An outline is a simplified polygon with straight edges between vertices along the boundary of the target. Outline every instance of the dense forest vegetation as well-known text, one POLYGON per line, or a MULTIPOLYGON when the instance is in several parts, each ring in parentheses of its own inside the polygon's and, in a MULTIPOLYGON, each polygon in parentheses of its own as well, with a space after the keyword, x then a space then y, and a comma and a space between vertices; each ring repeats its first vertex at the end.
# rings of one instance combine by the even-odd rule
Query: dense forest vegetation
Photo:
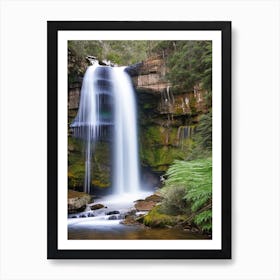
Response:
POLYGON ((167 66, 170 70, 167 74, 167 79, 171 81, 174 90, 178 92, 180 90, 192 90, 193 86, 198 83, 202 83, 203 88, 207 90, 211 93, 212 83, 212 45, 211 41, 69 41, 68 46, 69 55, 68 66, 69 77, 71 81, 79 76, 83 76, 85 70, 88 64, 85 60, 86 55, 94 55, 100 60, 108 60, 121 66, 134 64, 142 61, 153 55, 161 55, 165 58, 167 66))
POLYGON ((161 56, 165 61, 168 71, 165 78, 172 84, 172 91, 174 95, 184 92, 192 92, 195 85, 199 85, 205 92, 207 97, 208 110, 198 116, 198 122, 191 143, 189 151, 184 158, 175 159, 164 174, 165 179, 160 190, 163 197, 161 204, 153 208, 145 217, 143 221, 145 225, 152 226, 173 225, 175 221, 182 224, 194 225, 200 230, 207 233, 211 233, 212 227, 212 108, 212 45, 211 41, 69 41, 68 46, 68 68, 69 82, 73 82, 82 76, 88 64, 84 58, 88 55, 94 55, 100 60, 107 59, 119 65, 130 65, 143 61, 152 56, 161 56))

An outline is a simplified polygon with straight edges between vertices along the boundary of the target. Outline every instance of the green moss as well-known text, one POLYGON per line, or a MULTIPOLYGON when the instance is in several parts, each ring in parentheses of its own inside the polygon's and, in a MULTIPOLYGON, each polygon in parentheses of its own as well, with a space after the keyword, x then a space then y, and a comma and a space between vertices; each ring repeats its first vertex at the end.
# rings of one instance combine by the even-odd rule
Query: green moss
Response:
POLYGON ((165 128, 158 126, 150 126, 146 127, 142 127, 140 135, 140 156, 141 160, 144 165, 148 165, 154 167, 164 165, 166 165, 166 160, 165 160, 168 148, 166 145, 168 145, 168 133, 165 128))
POLYGON ((68 161, 72 159, 71 158, 72 154, 75 157, 80 156, 81 153, 83 149, 83 144, 81 140, 79 139, 73 138, 72 136, 68 136, 68 154, 70 157, 68 157, 68 161))
POLYGON ((190 105, 191 114, 196 114, 197 112, 197 107, 196 109, 197 103, 196 99, 192 94, 189 99, 189 107, 190 105))
POLYGON ((101 180, 94 179, 91 181, 92 185, 97 186, 103 188, 108 187, 110 186, 110 182, 107 180, 105 180, 108 178, 104 178, 106 179, 101 180))
MULTIPOLYGON (((93 153, 92 160, 91 168, 92 180, 92 185, 100 187, 109 187, 111 180, 111 168, 110 149, 110 145, 107 143, 98 143, 95 148, 93 153)), ((73 189, 83 186, 84 182, 85 171, 85 167, 82 141, 71 137, 69 137, 68 142, 68 188, 73 189)))
POLYGON ((111 148, 109 143, 101 142, 103 143, 98 143, 95 148, 95 150, 92 157, 92 183, 94 186, 105 187, 109 187, 111 184, 111 169, 112 171, 111 165, 112 161, 111 156, 111 148))
POLYGON ((146 166, 150 166, 154 171, 166 171, 169 165, 173 163, 177 159, 186 159, 193 148, 193 140, 189 138, 182 141, 178 141, 178 127, 166 127, 158 125, 151 125, 153 126, 147 124, 146 126, 141 126, 140 133, 140 158, 142 165, 146 166))
POLYGON ((69 165, 68 168, 68 187, 72 189, 83 186, 84 180, 84 165, 82 162, 78 161, 74 163, 76 164, 69 165))
POLYGON ((68 187, 72 189, 83 186, 84 180, 84 161, 82 155, 82 144, 80 140, 72 138, 73 137, 68 137, 68 187))
POLYGON ((142 139, 143 143, 147 145, 164 144, 164 135, 160 129, 160 127, 158 126, 148 126, 148 127, 143 129, 141 132, 142 132, 141 137, 142 135, 141 141, 142 139))
POLYGON ((144 105, 143 103, 143 109, 148 110, 146 109, 150 109, 154 107, 154 105, 149 103, 145 103, 144 105))
POLYGON ((73 110, 69 109, 68 112, 68 119, 70 123, 74 118, 75 118, 77 114, 77 110, 75 109, 73 110))
POLYGON ((176 222, 176 218, 175 218, 172 216, 160 213, 159 210, 159 206, 155 206, 144 218, 143 222, 146 226, 153 227, 158 227, 173 226, 176 222))
POLYGON ((173 127, 169 129, 169 144, 173 146, 176 146, 178 142, 177 131, 178 130, 177 127, 173 127))
POLYGON ((181 149, 177 147, 167 146, 161 146, 143 147, 142 145, 140 152, 140 158, 143 164, 151 166, 155 171, 163 171, 167 170, 168 166, 173 163, 175 159, 184 159, 186 156, 186 151, 185 149, 181 149))
POLYGON ((181 223, 185 222, 187 220, 187 216, 185 215, 169 215, 163 212, 160 205, 153 207, 152 210, 148 212, 148 214, 144 216, 143 221, 144 225, 151 227, 162 228, 168 226, 174 226, 181 223))

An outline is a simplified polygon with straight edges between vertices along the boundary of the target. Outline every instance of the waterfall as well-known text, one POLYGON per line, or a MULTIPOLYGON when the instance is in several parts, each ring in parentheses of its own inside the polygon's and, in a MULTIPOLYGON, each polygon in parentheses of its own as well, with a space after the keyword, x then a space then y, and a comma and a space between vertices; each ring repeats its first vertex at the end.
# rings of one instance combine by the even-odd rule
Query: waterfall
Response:
POLYGON ((178 128, 177 135, 178 143, 181 148, 185 145, 185 139, 189 139, 192 138, 193 133, 194 135, 195 127, 193 126, 181 126, 179 127, 178 128))
POLYGON ((132 83, 129 76, 125 71, 125 67, 117 67, 99 66, 97 62, 92 65, 88 67, 84 77, 81 92, 79 108, 77 115, 71 125, 74 137, 82 139, 84 143, 85 161, 85 168, 84 191, 89 193, 91 184, 91 172, 92 168, 91 164, 95 146, 96 143, 105 139, 113 141, 113 180, 112 185, 114 194, 133 193, 137 193, 140 189, 137 131, 137 117, 135 97, 132 83))
POLYGON ((113 189, 115 193, 125 193, 123 192, 134 193, 140 190, 139 177, 139 167, 137 137, 136 107, 133 88, 129 75, 123 70, 126 68, 116 67, 113 72, 113 78, 115 82, 115 86, 114 90, 115 94, 115 122, 114 133, 115 137, 114 146, 114 166, 113 189))
POLYGON ((170 86, 167 86, 166 90, 162 91, 161 94, 161 101, 159 105, 159 108, 162 113, 173 113, 174 111, 174 107, 175 101, 174 96, 171 90, 170 91, 170 86))
POLYGON ((97 93, 94 84, 95 80, 95 76, 94 74, 98 66, 95 64, 88 68, 84 76, 81 92, 79 107, 79 109, 76 117, 71 125, 73 129, 73 136, 77 138, 81 138, 84 142, 85 160, 85 167, 84 188, 84 192, 88 193, 90 192, 91 178, 91 169, 92 147, 92 142, 98 139, 99 129, 99 102, 97 93))

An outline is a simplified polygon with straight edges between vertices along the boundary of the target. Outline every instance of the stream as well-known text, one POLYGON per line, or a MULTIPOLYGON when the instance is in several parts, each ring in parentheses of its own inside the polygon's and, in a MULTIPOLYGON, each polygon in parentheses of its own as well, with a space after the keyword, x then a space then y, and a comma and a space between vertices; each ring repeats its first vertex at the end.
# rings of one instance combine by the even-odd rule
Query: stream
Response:
MULTIPOLYGON (((113 240, 122 239, 128 240, 131 239, 166 239, 164 240, 173 239, 209 239, 209 236, 195 233, 176 228, 150 228, 143 225, 125 225, 121 223, 129 212, 135 211, 134 202, 139 199, 143 199, 153 193, 151 192, 143 192, 135 194, 124 194, 120 196, 112 195, 108 195, 95 200, 95 202, 88 205, 84 212, 76 214, 68 214, 68 239, 80 240, 113 239, 113 240), (91 205, 101 204, 105 206, 103 208, 95 210, 91 210, 91 205)), ((142 215, 146 213, 146 211, 137 211, 136 215, 142 215)))

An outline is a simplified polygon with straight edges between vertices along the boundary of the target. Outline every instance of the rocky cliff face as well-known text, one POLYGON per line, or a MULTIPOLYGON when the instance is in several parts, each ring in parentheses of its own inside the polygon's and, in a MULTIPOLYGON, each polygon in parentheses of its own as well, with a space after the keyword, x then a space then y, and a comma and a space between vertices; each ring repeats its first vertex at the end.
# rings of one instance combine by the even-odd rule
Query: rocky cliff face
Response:
MULTIPOLYGON (((203 91, 198 85, 195 85, 192 92, 184 92, 173 94, 172 86, 167 80, 165 74, 169 72, 164 60, 160 57, 153 57, 140 64, 130 72, 136 90, 139 119, 139 134, 140 158, 142 167, 159 173, 166 170, 171 163, 176 159, 185 159, 192 148, 193 144, 192 136, 195 132, 195 128, 200 115, 208 111, 208 101, 207 92, 203 91)), ((94 156, 93 185, 105 187, 109 185, 111 175, 110 156, 110 146, 106 143, 101 143, 94 156)), ((81 144, 69 137, 69 186, 79 186, 83 180, 83 163, 81 160, 81 156, 77 154, 81 144)), ((81 83, 76 83, 69 86, 68 103, 68 119, 70 123, 77 113, 79 103, 81 83)))
POLYGON ((193 92, 185 92, 173 94, 172 89, 172 85, 167 81, 166 76, 168 69, 165 64, 165 60, 160 57, 156 57, 146 60, 139 68, 137 74, 132 77, 137 93, 140 128, 139 132, 140 140, 140 157, 143 165, 149 166, 155 171, 165 171, 170 164, 176 159, 185 159, 192 146, 192 136, 195 132, 195 128, 200 115, 208 111, 208 106, 207 93, 202 90, 198 84, 194 86, 193 92))
POLYGON ((162 91, 171 85, 169 84, 165 78, 166 72, 167 72, 167 68, 165 64, 165 61, 159 57, 153 57, 143 62, 140 67, 139 67, 137 72, 133 73, 132 74, 133 83, 134 83, 136 89, 140 92, 144 92, 157 93, 162 91))

